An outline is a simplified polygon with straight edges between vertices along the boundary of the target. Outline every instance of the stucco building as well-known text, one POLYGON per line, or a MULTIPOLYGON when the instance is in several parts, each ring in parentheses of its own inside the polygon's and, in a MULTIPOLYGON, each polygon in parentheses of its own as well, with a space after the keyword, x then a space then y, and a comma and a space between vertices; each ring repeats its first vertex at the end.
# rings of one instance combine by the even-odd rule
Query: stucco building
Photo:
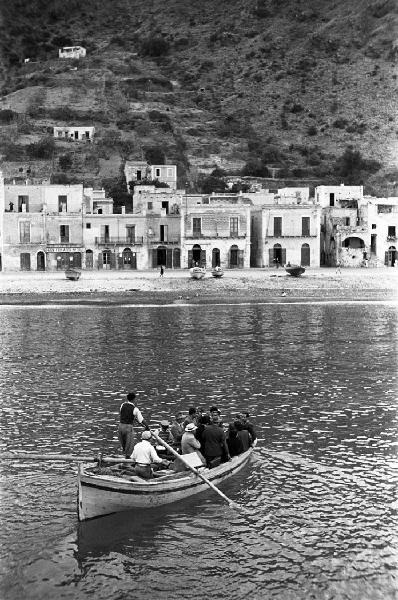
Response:
POLYGON ((214 194, 212 195, 186 195, 182 197, 183 230, 182 234, 184 243, 182 266, 189 267, 196 265, 210 267, 220 266, 226 268, 248 268, 250 264, 250 250, 251 246, 250 233, 250 223, 251 201, 240 194, 214 194))
POLYGON ((53 131, 53 135, 55 139, 61 140, 82 141, 89 142, 93 141, 95 133, 95 126, 54 126, 53 131))
POLYGON ((176 165, 152 165, 144 161, 126 161, 124 170, 128 191, 130 182, 137 184, 141 182, 150 182, 156 180, 164 184, 167 184, 168 188, 162 189, 163 192, 166 189, 174 192, 177 188, 177 169, 176 165))
POLYGON ((304 194, 291 194, 284 193, 276 195, 261 205, 253 208, 251 217, 252 221, 252 256, 251 267, 269 267, 283 265, 287 263, 318 267, 320 263, 320 225, 321 207, 304 194))

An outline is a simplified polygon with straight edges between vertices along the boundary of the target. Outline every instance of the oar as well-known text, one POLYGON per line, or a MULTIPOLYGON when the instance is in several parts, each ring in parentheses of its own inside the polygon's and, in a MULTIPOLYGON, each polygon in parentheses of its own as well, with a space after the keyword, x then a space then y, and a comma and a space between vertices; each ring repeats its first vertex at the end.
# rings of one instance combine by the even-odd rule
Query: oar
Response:
POLYGON ((135 462, 130 459, 113 457, 104 457, 100 455, 96 457, 88 456, 80 456, 65 454, 43 454, 32 452, 7 452, 0 455, 0 459, 11 460, 57 460, 69 462, 94 462, 117 463, 131 463, 135 462))
POLYGON ((227 502, 230 506, 235 507, 239 506, 231 500, 208 479, 200 472, 195 468, 190 465, 184 458, 183 455, 178 454, 173 448, 162 439, 154 432, 150 430, 151 433, 158 443, 162 445, 178 459, 182 461, 192 472, 200 478, 211 488, 227 502))

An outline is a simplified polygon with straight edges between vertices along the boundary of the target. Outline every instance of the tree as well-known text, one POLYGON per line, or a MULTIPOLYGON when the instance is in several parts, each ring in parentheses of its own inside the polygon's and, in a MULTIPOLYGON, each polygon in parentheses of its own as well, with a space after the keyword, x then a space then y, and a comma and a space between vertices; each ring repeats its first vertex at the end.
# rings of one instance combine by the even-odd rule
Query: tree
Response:
POLYGON ((355 150, 352 146, 348 146, 341 157, 337 159, 335 167, 338 175, 344 179, 345 183, 356 184, 365 176, 376 172, 381 168, 381 164, 377 160, 363 158, 359 150, 355 150))
POLYGON ((210 194, 214 192, 217 193, 222 193, 228 191, 227 185, 223 179, 212 174, 206 176, 200 176, 198 179, 198 185, 202 193, 206 194, 210 194))

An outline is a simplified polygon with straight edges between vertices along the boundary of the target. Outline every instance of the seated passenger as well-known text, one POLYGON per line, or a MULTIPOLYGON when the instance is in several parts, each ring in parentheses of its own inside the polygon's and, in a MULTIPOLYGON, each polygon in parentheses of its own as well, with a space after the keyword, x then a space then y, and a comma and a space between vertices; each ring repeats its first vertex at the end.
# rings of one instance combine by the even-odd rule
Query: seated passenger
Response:
MULTIPOLYGON (((165 441, 168 445, 173 446, 174 444, 174 438, 170 429, 170 425, 169 421, 165 420, 160 422, 161 428, 158 434, 158 437, 165 441)), ((164 447, 160 450, 160 445, 155 447, 162 458, 173 459, 173 455, 168 449, 164 447)))
POLYGON ((131 458, 135 462, 134 473, 144 479, 150 479, 153 477, 153 473, 151 463, 155 463, 159 464, 162 463, 166 466, 168 466, 170 462, 159 457, 155 449, 150 442, 151 436, 150 431, 144 430, 141 435, 142 441, 137 443, 134 448, 131 458))
POLYGON ((173 444, 173 448, 180 451, 182 436, 184 432, 184 428, 183 424, 184 418, 184 413, 180 410, 175 417, 174 421, 171 423, 170 430, 173 436, 174 440, 173 444))
POLYGON ((241 441, 242 447, 242 452, 246 451, 251 447, 252 443, 252 439, 248 430, 243 428, 244 427, 241 421, 235 421, 233 425, 237 431, 237 438, 241 441))
POLYGON ((218 412, 213 411, 212 422, 206 426, 202 434, 204 454, 208 467, 212 468, 221 463, 223 458, 226 461, 230 460, 230 456, 223 428, 219 426, 219 417, 218 412))
POLYGON ((252 439, 252 445, 255 446, 256 444, 257 437, 253 424, 250 422, 249 417, 249 413, 248 412, 244 413, 241 419, 243 425, 243 429, 249 430, 248 431, 252 439))
POLYGON ((241 439, 237 435, 237 430, 233 423, 229 424, 228 432, 227 443, 229 451, 231 457, 236 456, 243 452, 243 445, 241 439))
POLYGON ((193 423, 189 423, 185 428, 185 431, 182 437, 181 446, 182 454, 187 454, 198 451, 201 446, 200 442, 195 438, 195 432, 197 428, 193 423))
POLYGON ((196 439, 201 443, 201 446, 203 443, 203 432, 206 426, 210 424, 211 420, 209 415, 207 414, 202 414, 199 419, 198 425, 195 434, 196 439))

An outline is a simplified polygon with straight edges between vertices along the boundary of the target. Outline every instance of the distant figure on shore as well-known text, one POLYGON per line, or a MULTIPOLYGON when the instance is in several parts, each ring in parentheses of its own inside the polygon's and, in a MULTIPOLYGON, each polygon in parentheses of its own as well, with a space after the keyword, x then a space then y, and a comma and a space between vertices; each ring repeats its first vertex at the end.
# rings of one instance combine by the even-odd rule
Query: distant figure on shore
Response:
POLYGON ((341 274, 341 262, 339 259, 336 264, 336 274, 341 274))
POLYGON ((163 277, 164 273, 164 267, 162 264, 160 267, 160 277, 163 277))

